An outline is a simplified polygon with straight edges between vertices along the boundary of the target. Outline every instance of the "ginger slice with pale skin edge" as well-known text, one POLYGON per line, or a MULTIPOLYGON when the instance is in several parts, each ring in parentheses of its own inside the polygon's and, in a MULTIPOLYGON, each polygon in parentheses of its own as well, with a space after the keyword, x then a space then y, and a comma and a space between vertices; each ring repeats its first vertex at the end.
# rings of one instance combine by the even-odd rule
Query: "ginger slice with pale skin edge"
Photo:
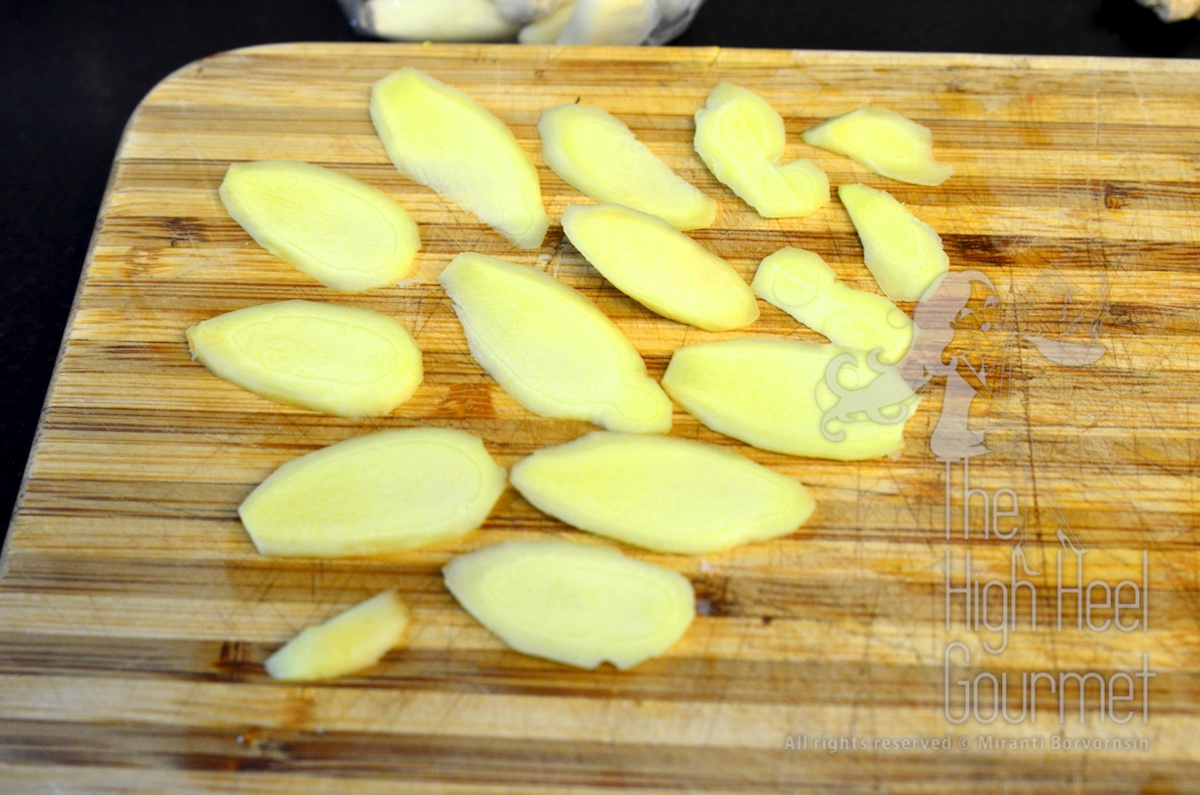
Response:
POLYGON ((688 579, 672 569, 630 558, 612 548, 561 541, 522 540, 505 542, 456 557, 443 568, 445 583, 458 602, 483 625, 517 652, 591 670, 607 660, 623 671, 666 651, 685 633, 695 616, 695 593, 688 579))
POLYGON ((532 412, 551 418, 587 420, 612 430, 639 432, 664 432, 670 429, 672 408, 669 398, 647 373, 643 359, 623 332, 587 297, 540 270, 472 253, 463 253, 454 259, 438 279, 452 300, 474 358, 511 396, 532 412))
POLYGON ((393 589, 358 604, 319 624, 305 628, 264 662, 264 668, 271 677, 279 680, 301 682, 324 680, 355 673, 375 665, 389 651, 401 643, 409 621, 409 609, 393 589))
POLYGON ((949 260, 943 249, 941 238, 933 228, 919 219, 887 192, 858 184, 848 184, 838 187, 839 198, 849 213, 864 248, 864 262, 887 297, 894 301, 918 301, 936 280, 949 271, 949 260))
POLYGON ((420 245, 418 229, 406 210, 384 192, 338 172, 298 161, 262 161, 231 164, 219 189, 220 198, 232 218, 264 249, 333 290, 359 292, 395 284, 408 275, 420 245))
POLYGON ((759 317, 759 310, 753 292, 733 267, 660 218, 617 205, 569 205, 563 215, 563 228, 571 242, 600 273, 622 292, 660 315, 710 331, 725 331, 749 326, 759 317))
POLYGON ((886 298, 874 293, 852 289, 837 279, 835 272, 815 252, 786 247, 766 257, 757 269, 751 286, 756 295, 785 311, 795 319, 839 345, 866 351, 880 350, 879 361, 896 364, 908 349, 913 339, 913 325, 909 316, 886 298))
POLYGON ((711 429, 761 449, 791 455, 839 460, 862 460, 890 455, 903 448, 903 426, 918 402, 911 389, 893 370, 880 374, 871 368, 863 352, 828 344, 816 344, 773 338, 746 337, 688 345, 676 350, 662 380, 663 388, 691 414, 711 429), (839 398, 826 381, 831 365, 835 365, 839 389, 849 392, 870 388, 870 395, 877 399, 879 408, 857 408, 856 413, 866 415, 846 421, 828 415, 839 408, 839 398))
POLYGON ((537 169, 507 126, 464 92, 443 83, 415 69, 405 68, 373 84, 369 111, 378 134, 397 170, 444 196, 500 232, 519 248, 539 248, 550 224, 543 206, 537 169))
POLYGON ((932 152, 932 134, 928 128, 886 108, 868 107, 832 118, 804 132, 801 136, 805 143, 852 159, 879 175, 904 182, 926 186, 939 186, 953 174, 953 168, 934 159, 932 152))
POLYGON ((269 399, 333 415, 348 417, 384 416, 409 399, 423 380, 422 353, 408 331, 394 319, 369 310, 301 300, 247 307, 206 320, 187 329, 186 336, 193 357, 220 378, 269 399))
POLYGON ((785 129, 783 119, 767 101, 760 96, 733 84, 720 83, 709 95, 703 108, 696 113, 694 147, 713 175, 765 218, 804 217, 827 205, 831 200, 828 177, 809 160, 798 160, 782 166, 778 164, 785 148, 785 129))
POLYGON ((625 123, 601 108, 582 104, 567 103, 550 107, 543 112, 538 124, 544 161, 563 180, 598 202, 618 204, 660 217, 677 229, 688 230, 709 227, 716 217, 716 203, 674 172, 634 135, 625 123))
POLYGON ((776 538, 792 533, 808 519, 816 505, 806 489, 798 482, 727 449, 690 440, 657 435, 594 432, 572 442, 539 450, 513 467, 510 480, 520 493, 538 508, 574 527, 658 552, 696 554, 727 550, 744 544, 776 538))
POLYGON ((410 428, 381 431, 341 442, 285 463, 258 486, 239 507, 239 515, 260 554, 285 557, 354 557, 397 552, 455 538, 481 526, 506 486, 505 472, 492 459, 478 438, 461 430, 443 428, 410 428))

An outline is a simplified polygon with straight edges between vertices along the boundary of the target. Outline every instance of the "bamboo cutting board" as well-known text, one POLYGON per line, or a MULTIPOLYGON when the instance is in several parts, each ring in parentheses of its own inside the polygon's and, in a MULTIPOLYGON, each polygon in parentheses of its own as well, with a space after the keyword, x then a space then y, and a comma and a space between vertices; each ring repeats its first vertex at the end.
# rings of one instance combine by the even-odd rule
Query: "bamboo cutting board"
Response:
MULTIPOLYGON (((331 792, 868 791, 1183 791, 1200 777, 1197 436, 1200 419, 1200 64, 1193 62, 721 50, 303 44, 240 50, 193 63, 163 81, 138 108, 121 146, 9 537, 0 582, 0 772, 8 792, 331 792), (514 537, 580 537, 507 491, 484 528, 456 542, 377 561, 277 561, 258 557, 236 518, 237 504, 274 468, 299 455, 372 429, 425 425, 461 427, 481 436, 501 465, 588 431, 586 424, 540 419, 519 408, 473 362, 436 274, 457 252, 473 250, 545 269, 591 296, 631 336, 657 378, 678 345, 720 337, 656 318, 610 288, 564 240, 556 219, 577 194, 541 165, 535 123, 542 107, 578 98, 616 113, 667 162, 721 203, 716 225, 693 235, 750 279, 760 258, 787 244, 817 250, 850 285, 873 290, 852 225, 838 202, 805 220, 762 221, 712 178, 691 150, 692 115, 720 79, 758 90, 785 115, 789 158, 812 157, 836 184, 859 181, 889 190, 941 233, 954 268, 983 274, 939 376, 929 384, 897 458, 850 464, 769 455, 717 435, 678 410, 672 434, 725 445, 806 483, 819 501, 813 520, 786 539, 701 558, 626 552, 679 569, 695 583, 701 616, 670 653, 628 672, 575 670, 511 653, 455 605, 438 570, 456 553, 514 537), (426 353, 427 382, 410 402, 385 419, 350 421, 275 405, 218 380, 189 358, 183 329, 221 312, 287 297, 326 300, 388 312, 404 321, 426 353), (259 250, 223 211, 215 192, 230 162, 265 158, 306 160, 339 169, 393 193, 420 223, 424 244, 414 283, 357 296, 334 295, 259 250), (538 163, 552 228, 541 250, 524 252, 391 168, 366 113, 370 83, 402 66, 415 66, 468 91, 507 122, 538 163), (276 684, 264 676, 262 660, 300 628, 395 585, 414 612, 408 645, 361 675, 311 687, 276 684), (924 122, 956 175, 938 189, 901 185, 799 142, 798 133, 820 120, 872 102, 924 122), (969 385, 971 428, 985 430, 987 454, 945 464, 929 446, 954 383, 969 385)), ((750 333, 821 340, 767 305, 750 333)))

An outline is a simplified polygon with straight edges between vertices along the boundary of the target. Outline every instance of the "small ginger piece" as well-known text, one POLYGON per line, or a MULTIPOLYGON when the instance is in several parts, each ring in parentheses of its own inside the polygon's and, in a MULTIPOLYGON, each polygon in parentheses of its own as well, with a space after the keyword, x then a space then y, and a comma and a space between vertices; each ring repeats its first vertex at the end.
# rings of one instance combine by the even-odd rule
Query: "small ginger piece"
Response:
POLYGON ((409 621, 409 609, 394 590, 388 590, 350 608, 320 624, 304 629, 265 661, 264 668, 272 678, 285 681, 305 682, 330 679, 358 672, 374 665, 390 650, 401 643, 409 621))
POLYGON ((611 430, 638 432, 665 432, 671 427, 671 401, 647 372, 644 361, 624 333, 587 297, 540 270, 473 253, 464 253, 453 259, 438 279, 453 302, 475 360, 511 395, 526 408, 545 417, 592 421, 611 430))
POLYGON ((918 301, 941 276, 949 271, 949 260, 943 249, 941 238, 934 229, 914 216, 906 207, 885 191, 857 184, 839 186, 838 196, 849 213, 863 246, 865 263, 887 297, 894 301, 918 301))
POLYGON ((704 107, 696 113, 695 149, 715 177, 766 218, 802 217, 819 210, 831 201, 828 177, 811 161, 799 160, 780 166, 779 161, 784 151, 785 131, 783 119, 765 99, 741 87, 722 82, 709 94, 704 107))
POLYGON ((695 616, 695 595, 689 580, 674 570, 630 558, 614 549, 570 542, 529 540, 505 542, 454 558, 443 570, 447 587, 462 606, 509 647, 522 653, 590 670, 607 661, 624 671, 667 651, 687 630, 695 616))
POLYGON ((505 487, 505 472, 492 459, 477 436, 450 428, 410 428, 381 431, 340 442, 284 464, 259 485, 239 507, 239 515, 260 554, 285 557, 352 557, 392 553, 455 538, 482 525, 505 487))
POLYGON ((874 293, 852 289, 837 279, 835 272, 816 253, 787 246, 761 261, 751 286, 758 296, 783 310, 802 323, 840 345, 869 352, 878 350, 880 362, 896 364, 911 345, 913 335, 912 319, 886 298, 874 293))
POLYGON ((662 18, 658 0, 575 0, 570 16, 555 42, 560 45, 634 45, 642 43, 662 18))
POLYGON ((541 136, 543 157, 549 167, 565 181, 598 202, 618 204, 660 217, 677 229, 688 230, 709 227, 715 219, 716 203, 674 172, 634 135, 625 123, 599 107, 567 102, 543 111, 538 127, 541 136))
POLYGON ((501 41, 513 38, 519 29, 519 24, 505 17, 491 0, 368 0, 360 12, 360 21, 365 28, 380 37, 408 41, 454 42, 464 41, 501 41))
POLYGON ((357 417, 385 415, 409 399, 423 380, 422 353, 408 331, 396 320, 369 310, 301 300, 247 307, 206 320, 187 329, 186 335, 193 356, 215 375, 268 399, 338 416, 357 417))
POLYGON ((550 224, 543 206, 537 169, 507 126, 465 93, 414 69, 407 67, 375 83, 371 92, 370 115, 388 154, 400 172, 429 187, 492 226, 520 248, 539 248, 550 224))
POLYGON ((832 118, 804 132, 801 138, 808 144, 852 159, 879 175, 904 182, 926 186, 940 185, 953 174, 953 168, 934 159, 932 152, 932 134, 928 128, 886 108, 868 107, 832 118))
POLYGON ((660 218, 617 205, 569 205, 563 214, 563 228, 571 242, 600 273, 622 292, 660 315, 710 331, 725 331, 749 326, 759 317, 759 311, 753 292, 733 267, 660 218))
POLYGON ((787 535, 805 523, 816 505, 802 484, 725 448, 668 436, 595 432, 572 442, 539 450, 513 467, 511 479, 518 491, 538 508, 575 527, 654 551, 694 554, 727 550, 741 545, 787 535))

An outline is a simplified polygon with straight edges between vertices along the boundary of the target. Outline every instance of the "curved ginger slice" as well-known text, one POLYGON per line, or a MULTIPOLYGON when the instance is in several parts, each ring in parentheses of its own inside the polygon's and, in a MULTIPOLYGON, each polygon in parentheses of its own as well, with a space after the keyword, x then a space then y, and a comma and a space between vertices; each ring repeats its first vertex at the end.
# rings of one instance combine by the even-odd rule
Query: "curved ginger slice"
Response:
POLYGON ((536 167, 506 125, 462 91, 444 84, 415 69, 405 68, 373 84, 370 105, 371 118, 388 154, 398 170, 443 195, 501 232, 519 248, 535 248, 541 245, 549 224, 543 205, 536 167))
POLYGON ((219 377, 268 399, 344 417, 378 416, 386 414, 410 398, 423 379, 422 353, 406 329, 394 319, 368 310, 301 300, 295 300, 245 308, 206 320, 188 329, 186 335, 193 356, 219 377))
POLYGON ((623 671, 664 652, 684 634, 695 616, 695 594, 689 581, 675 570, 632 559, 610 548, 564 541, 509 541, 456 557, 443 570, 446 585, 463 608, 517 652, 591 670, 607 660, 623 671))
POLYGON ((918 219, 902 204, 886 192, 858 184, 839 185, 839 198, 849 213, 863 245, 865 263, 887 297, 894 301, 918 301, 936 280, 949 271, 949 260, 943 249, 941 238, 933 228, 918 219))
POLYGON ((671 425, 672 404, 657 383, 647 375, 644 362, 628 338, 606 315, 581 293, 539 270, 472 253, 457 256, 439 277, 464 327, 473 357, 511 395, 529 410, 546 417, 592 421, 614 431, 665 432, 671 425))
POLYGON ((715 177, 730 188, 762 216, 768 218, 797 217, 808 215, 830 203, 830 194, 828 177, 812 161, 800 160, 780 166, 778 162, 783 153, 785 141, 784 123, 779 114, 760 96, 733 84, 721 83, 709 94, 704 108, 696 113, 695 149, 715 177))
POLYGON ((904 182, 926 186, 940 185, 953 174, 953 167, 935 160, 932 154, 932 134, 928 128, 897 113, 883 108, 868 107, 832 118, 804 132, 801 137, 807 144, 849 157, 879 175, 904 182))
POLYGON ((571 242, 600 273, 622 292, 660 315, 710 331, 725 331, 749 326, 759 317, 759 310, 753 293, 743 279, 730 265, 660 218, 617 205, 569 205, 563 215, 563 228, 571 242))
POLYGON ((306 163, 294 161, 261 161, 231 164, 220 187, 219 196, 230 215, 263 248, 331 289, 347 292, 358 292, 394 284, 408 275, 420 244, 418 228, 404 208, 382 191, 337 172, 306 163))
POLYGON ((841 460, 860 460, 890 455, 903 447, 903 426, 916 404, 914 393, 893 370, 881 374, 870 368, 864 353, 836 346, 767 338, 745 337, 680 347, 674 354, 661 383, 668 393, 690 413, 710 428, 764 450, 792 455, 841 460), (836 373, 837 393, 826 382, 832 365, 836 373), (855 405, 856 396, 869 403, 855 405))
POLYGON ((479 439, 463 431, 444 428, 413 428, 382 431, 340 442, 284 464, 255 489, 239 507, 239 515, 260 554, 291 557, 347 557, 393 553, 461 536, 482 525, 505 487, 505 471, 494 463, 479 439))
POLYGON ((312 681, 333 678, 357 672, 376 664, 388 651, 401 643, 409 621, 408 607, 393 589, 358 604, 319 624, 304 629, 264 662, 265 671, 273 678, 285 681, 312 681))
POLYGON ((874 293, 852 289, 837 279, 835 272, 816 253, 787 246, 761 261, 751 286, 758 296, 783 310, 800 322, 827 337, 836 344, 869 352, 880 350, 879 360, 889 364, 897 363, 910 346, 913 338, 913 325, 909 316, 886 298, 874 293))
POLYGON ((744 544, 788 535, 805 522, 814 510, 814 501, 802 484, 722 447, 672 437, 595 432, 567 444, 539 450, 513 467, 511 481, 524 497, 540 509, 575 527, 654 551, 693 554, 726 550, 744 544))
POLYGON ((568 103, 554 106, 543 112, 538 125, 542 141, 543 158, 549 167, 566 182, 598 202, 618 204, 660 217, 677 229, 686 230, 709 227, 715 219, 717 203, 680 177, 643 144, 623 122, 599 107, 568 103))

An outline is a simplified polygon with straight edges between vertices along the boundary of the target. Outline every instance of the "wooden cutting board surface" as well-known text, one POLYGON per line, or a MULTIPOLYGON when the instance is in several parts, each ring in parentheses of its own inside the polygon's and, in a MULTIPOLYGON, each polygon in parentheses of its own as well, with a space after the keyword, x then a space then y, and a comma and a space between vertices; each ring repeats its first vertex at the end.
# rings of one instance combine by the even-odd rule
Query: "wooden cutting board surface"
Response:
POLYGON ((1200 446, 1200 64, 1195 62, 763 51, 295 44, 221 54, 185 67, 154 89, 131 120, 119 152, 6 548, 0 584, 0 772, 7 792, 438 792, 911 791, 1183 791, 1200 779, 1200 627, 1197 468, 1200 446), (562 239, 561 210, 581 197, 541 164, 535 124, 544 106, 579 100, 608 108, 679 172, 721 202, 717 224, 693 235, 750 279, 760 258, 787 244, 819 251, 849 284, 873 290, 856 235, 839 202, 802 220, 762 221, 708 174, 691 149, 692 114, 721 79, 759 91, 784 114, 790 138, 785 158, 810 157, 838 184, 859 181, 889 190, 941 233, 954 269, 982 271, 995 287, 992 302, 980 285, 946 362, 976 390, 970 425, 987 431, 988 453, 970 460, 970 532, 962 539, 964 473, 930 451, 948 377, 929 383, 901 456, 856 464, 765 454, 714 433, 678 410, 672 434, 727 446, 808 484, 820 505, 810 522, 786 539, 704 557, 627 553, 678 569, 694 582, 702 615, 670 653, 627 672, 576 670, 512 653, 453 603, 438 571, 455 554, 514 537, 581 537, 508 490, 483 528, 453 543, 377 561, 280 561, 258 557, 237 518, 236 505, 272 470, 296 456, 374 429, 426 425, 460 427, 480 435, 501 465, 588 431, 586 424, 539 419, 519 407, 475 364, 436 274, 455 254, 468 249, 545 269, 591 296, 631 337, 657 377, 679 344, 751 333, 820 341, 773 306, 747 331, 717 336, 655 317, 615 291, 562 239), (217 379, 189 358, 183 331, 199 320, 256 303, 291 298, 326 299, 399 317, 424 349, 427 380, 412 401, 385 418, 354 422, 272 404, 217 379), (301 159, 339 169, 393 193, 419 221, 424 243, 414 283, 358 296, 334 295, 265 254, 224 212, 215 192, 231 161, 301 159), (409 65, 465 89, 509 124, 539 166, 552 228, 540 251, 515 251, 493 231, 392 169, 367 117, 371 82, 409 65), (414 610, 408 645, 363 674, 316 686, 277 684, 263 674, 262 660, 295 632, 387 587, 398 587, 414 610), (869 104, 885 105, 927 124, 955 176, 937 189, 902 185, 798 141, 812 123, 869 104), (1009 633, 965 626, 966 552, 977 584, 988 583, 993 628, 1010 591, 1018 594, 1009 633), (1067 543, 1081 547, 1092 600, 1133 603, 1103 630, 1114 610, 1098 606, 1080 629, 1074 593, 1076 558, 1067 543), (1022 674, 1036 685, 1037 720, 1009 721, 991 711, 1001 673, 1004 707, 1019 718, 1022 674), (1061 344, 1103 346, 1099 360, 1064 364, 1061 344), (983 537, 983 502, 1002 507, 1001 536, 983 537), (1079 684, 1070 675, 1089 676, 1080 720, 1079 684))

